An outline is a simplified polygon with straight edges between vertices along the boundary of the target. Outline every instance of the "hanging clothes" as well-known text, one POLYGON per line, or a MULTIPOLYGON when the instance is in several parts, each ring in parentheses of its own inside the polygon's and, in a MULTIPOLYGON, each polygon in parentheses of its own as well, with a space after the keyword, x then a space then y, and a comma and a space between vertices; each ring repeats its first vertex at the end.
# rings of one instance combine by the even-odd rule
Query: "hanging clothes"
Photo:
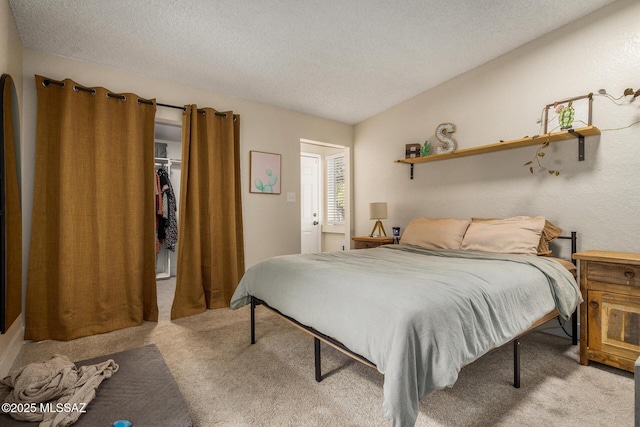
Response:
POLYGON ((175 252, 178 234, 177 217, 177 205, 175 196, 168 172, 162 167, 157 170, 156 179, 158 190, 158 196, 156 200, 157 230, 157 237, 160 244, 164 243, 167 249, 175 252))
POLYGON ((159 239, 158 233, 159 227, 159 218, 158 214, 159 198, 161 194, 159 177, 156 170, 156 172, 154 175, 154 186, 155 194, 154 192, 155 208, 156 211, 154 216, 155 220, 155 238, 156 248, 155 253, 156 251, 156 256, 160 253, 161 247, 161 243, 159 239))

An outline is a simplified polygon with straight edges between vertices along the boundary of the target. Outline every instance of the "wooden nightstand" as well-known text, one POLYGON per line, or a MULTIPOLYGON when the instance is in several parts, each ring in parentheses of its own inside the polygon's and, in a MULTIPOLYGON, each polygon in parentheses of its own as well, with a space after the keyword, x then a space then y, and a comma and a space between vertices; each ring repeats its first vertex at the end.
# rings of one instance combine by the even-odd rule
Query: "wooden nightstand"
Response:
POLYGON ((592 250, 574 254, 574 259, 580 260, 580 288, 584 301, 580 307, 580 363, 587 366, 591 360, 633 372, 635 360, 640 356, 640 254, 620 252, 597 251, 592 250))
POLYGON ((374 248, 382 245, 395 243, 393 237, 377 237, 361 236, 359 237, 353 237, 352 239, 354 242, 354 249, 361 249, 374 248))

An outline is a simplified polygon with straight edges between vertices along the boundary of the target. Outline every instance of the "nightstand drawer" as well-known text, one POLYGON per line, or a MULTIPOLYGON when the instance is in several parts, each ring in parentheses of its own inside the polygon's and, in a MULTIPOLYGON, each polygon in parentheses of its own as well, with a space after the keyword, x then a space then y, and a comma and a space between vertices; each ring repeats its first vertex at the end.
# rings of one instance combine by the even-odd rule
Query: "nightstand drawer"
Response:
POLYGON ((640 287, 640 267, 631 265, 597 262, 589 262, 587 269, 587 279, 590 281, 595 281, 614 284, 640 287))
POLYGON ((378 237, 360 236, 358 237, 353 237, 352 239, 354 243, 354 249, 366 249, 380 247, 378 246, 395 243, 392 237, 378 237))
POLYGON ((365 249, 379 247, 380 243, 379 242, 361 241, 355 241, 354 243, 355 249, 365 249))

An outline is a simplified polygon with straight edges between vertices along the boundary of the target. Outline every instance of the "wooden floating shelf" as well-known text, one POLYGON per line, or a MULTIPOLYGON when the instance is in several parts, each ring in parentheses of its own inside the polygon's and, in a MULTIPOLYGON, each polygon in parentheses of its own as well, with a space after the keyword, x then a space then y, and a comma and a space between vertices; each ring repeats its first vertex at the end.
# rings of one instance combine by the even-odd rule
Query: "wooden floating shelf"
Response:
MULTIPOLYGON (((602 132, 596 127, 592 126, 586 126, 586 127, 540 135, 486 145, 457 150, 453 152, 441 154, 435 154, 423 157, 396 160, 397 163, 415 164, 456 158, 487 153, 523 147, 542 144, 547 141, 550 142, 579 139, 582 143, 584 137, 589 136, 598 135, 602 132)), ((579 160, 583 160, 584 156, 583 151, 580 156, 579 160)))

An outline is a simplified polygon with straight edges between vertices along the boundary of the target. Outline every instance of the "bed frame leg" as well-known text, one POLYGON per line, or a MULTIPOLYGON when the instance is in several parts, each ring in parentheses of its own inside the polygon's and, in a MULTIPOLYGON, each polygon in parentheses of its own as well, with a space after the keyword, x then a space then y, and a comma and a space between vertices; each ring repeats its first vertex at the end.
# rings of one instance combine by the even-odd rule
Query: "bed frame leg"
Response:
POLYGON ((513 341, 514 361, 514 388, 520 388, 520 342, 518 338, 513 341))
POLYGON ((316 337, 314 337, 314 343, 315 365, 315 378, 317 382, 318 382, 322 381, 321 366, 320 340, 316 337))
POLYGON ((572 315, 572 344, 577 346, 578 342, 578 309, 576 308, 572 315))
POLYGON ((250 302, 251 310, 251 318, 250 322, 251 334, 251 344, 255 344, 255 315, 256 301, 255 297, 251 296, 251 304, 250 302))

